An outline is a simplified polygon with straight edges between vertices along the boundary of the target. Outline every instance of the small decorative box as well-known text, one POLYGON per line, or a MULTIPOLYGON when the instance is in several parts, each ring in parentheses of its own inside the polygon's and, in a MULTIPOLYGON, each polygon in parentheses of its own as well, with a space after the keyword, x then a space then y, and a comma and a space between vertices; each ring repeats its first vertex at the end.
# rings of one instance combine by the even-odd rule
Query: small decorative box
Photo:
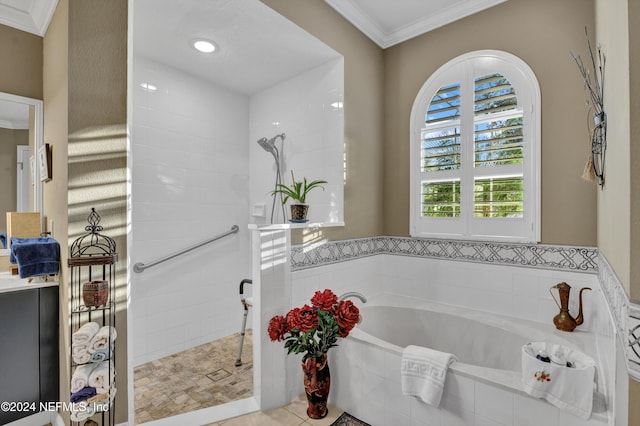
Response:
POLYGON ((108 302, 109 298, 109 282, 106 280, 95 280, 83 283, 82 291, 82 295, 85 306, 90 307, 98 307, 104 305, 108 302))

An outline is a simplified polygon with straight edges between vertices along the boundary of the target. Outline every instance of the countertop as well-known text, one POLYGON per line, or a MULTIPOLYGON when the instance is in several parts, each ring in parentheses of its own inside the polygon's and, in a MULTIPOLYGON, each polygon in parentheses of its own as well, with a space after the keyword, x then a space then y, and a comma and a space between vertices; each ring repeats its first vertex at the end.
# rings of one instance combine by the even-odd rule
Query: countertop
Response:
POLYGON ((50 279, 46 281, 39 277, 34 277, 30 283, 28 278, 20 278, 16 275, 12 275, 8 272, 0 272, 0 293, 5 293, 31 289, 41 288, 45 287, 58 286, 59 282, 56 280, 50 279))

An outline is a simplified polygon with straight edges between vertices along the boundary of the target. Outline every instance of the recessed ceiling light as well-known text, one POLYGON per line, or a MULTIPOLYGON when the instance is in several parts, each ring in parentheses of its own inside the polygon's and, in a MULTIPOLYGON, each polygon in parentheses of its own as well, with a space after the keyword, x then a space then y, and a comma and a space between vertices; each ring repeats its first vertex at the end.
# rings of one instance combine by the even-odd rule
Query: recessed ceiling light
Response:
POLYGON ((216 45, 212 42, 204 39, 196 39, 192 40, 191 45, 197 50, 204 53, 212 53, 217 49, 216 45))

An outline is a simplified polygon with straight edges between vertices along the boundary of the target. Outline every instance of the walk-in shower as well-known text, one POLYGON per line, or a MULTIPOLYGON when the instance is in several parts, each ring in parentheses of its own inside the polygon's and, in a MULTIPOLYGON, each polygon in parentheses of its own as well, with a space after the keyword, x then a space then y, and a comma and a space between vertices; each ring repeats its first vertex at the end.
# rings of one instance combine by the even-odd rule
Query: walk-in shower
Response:
MULTIPOLYGON (((331 184, 313 200, 318 223, 343 222, 343 110, 330 108, 329 104, 343 100, 343 59, 339 54, 260 1, 136 0, 132 5, 130 80, 131 200, 128 252, 133 264, 161 258, 209 239, 235 224, 239 232, 140 273, 131 273, 129 282, 130 302, 127 312, 128 424, 208 424, 261 408, 271 408, 277 396, 267 392, 281 376, 270 368, 261 368, 262 352, 272 349, 261 343, 254 353, 252 332, 260 322, 252 309, 248 314, 241 365, 235 366, 243 312, 238 303, 238 282, 246 277, 262 284, 260 262, 264 262, 261 234, 273 231, 269 224, 268 204, 272 204, 272 222, 279 225, 288 220, 288 213, 276 206, 283 198, 273 199, 274 182, 284 184, 290 169, 302 176, 328 180, 331 184), (189 39, 203 36, 217 43, 219 50, 209 56, 191 49, 189 39), (270 63, 268 71, 255 63, 270 63)), ((257 313, 261 302, 259 295, 253 295, 257 313)), ((269 337, 259 329, 255 340, 269 337)))
POLYGON ((265 137, 260 138, 257 142, 264 150, 272 154, 274 158, 276 166, 276 177, 274 187, 272 206, 270 219, 270 223, 273 223, 277 195, 279 195, 279 199, 282 210, 283 217, 283 221, 286 221, 286 217, 282 194, 283 193, 275 193, 279 186, 283 184, 282 180, 281 165, 281 158, 280 154, 283 149, 284 140, 286 136, 284 132, 269 139, 265 137), (278 150, 276 143, 277 138, 281 140, 281 150, 278 150))

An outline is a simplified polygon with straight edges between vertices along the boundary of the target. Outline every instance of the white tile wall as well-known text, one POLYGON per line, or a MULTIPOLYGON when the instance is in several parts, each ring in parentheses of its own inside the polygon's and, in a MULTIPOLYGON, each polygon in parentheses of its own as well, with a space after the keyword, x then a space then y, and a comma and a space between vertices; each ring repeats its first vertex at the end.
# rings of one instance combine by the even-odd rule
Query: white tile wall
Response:
MULTIPOLYGON (((298 181, 305 177, 309 180, 327 180, 324 190, 313 190, 306 201, 310 204, 309 217, 310 222, 343 222, 344 138, 344 127, 343 108, 334 105, 343 102, 343 58, 318 67, 257 94, 251 97, 250 161, 251 169, 251 204, 265 204, 267 217, 253 217, 251 222, 260 224, 269 223, 272 201, 270 193, 273 189, 275 180, 275 165, 273 157, 257 145, 256 141, 262 137, 270 138, 281 133, 286 133, 282 154, 283 182, 287 185, 291 184, 291 169, 298 181)), ((274 218, 274 223, 283 223, 282 213, 274 218)), ((276 204, 276 211, 281 212, 280 206, 276 204)), ((277 148, 282 148, 278 139, 277 148)))
POLYGON ((247 226, 249 214, 249 125, 249 97, 205 82, 184 73, 137 56, 134 60, 133 121, 131 150, 132 190, 132 240, 130 250, 132 262, 150 262, 226 231, 235 223, 241 228, 238 233, 179 258, 132 276, 132 301, 134 366, 139 364, 237 332, 241 327, 242 309, 238 295, 239 280, 250 277, 250 256, 247 226), (146 91, 141 86, 144 82, 158 87, 155 92, 146 91))
MULTIPOLYGON (((583 309, 585 321, 580 329, 594 332, 596 327, 595 320, 602 317, 598 309, 601 298, 597 276, 593 274, 528 268, 446 260, 388 255, 379 255, 376 262, 384 264, 380 271, 384 284, 384 292, 399 294, 409 294, 429 300, 545 323, 549 323, 560 310, 551 296, 552 292, 559 301, 557 290, 548 290, 556 284, 563 281, 572 286, 570 301, 570 313, 575 317, 578 313, 578 293, 580 288, 589 287, 593 290, 583 292, 583 309)), ((609 319, 603 319, 606 328, 609 319)))
POLYGON ((133 359, 135 365, 237 332, 241 327, 242 310, 237 291, 240 280, 251 277, 251 259, 247 226, 249 222, 266 223, 270 215, 271 197, 275 175, 273 158, 255 143, 260 138, 286 132, 283 156, 285 184, 290 182, 289 170, 293 169, 297 178, 329 180, 324 191, 317 190, 310 195, 310 221, 341 222, 343 218, 343 109, 331 105, 343 101, 343 59, 332 61, 255 95, 250 98, 136 55, 133 67, 133 118, 131 151, 132 169, 132 209, 131 262, 149 262, 228 230, 234 223, 240 227, 239 233, 184 257, 132 276, 132 309, 133 359), (265 204, 265 217, 251 217, 254 204, 265 204), (154 85, 158 89, 152 92, 141 87, 142 83, 154 85))

